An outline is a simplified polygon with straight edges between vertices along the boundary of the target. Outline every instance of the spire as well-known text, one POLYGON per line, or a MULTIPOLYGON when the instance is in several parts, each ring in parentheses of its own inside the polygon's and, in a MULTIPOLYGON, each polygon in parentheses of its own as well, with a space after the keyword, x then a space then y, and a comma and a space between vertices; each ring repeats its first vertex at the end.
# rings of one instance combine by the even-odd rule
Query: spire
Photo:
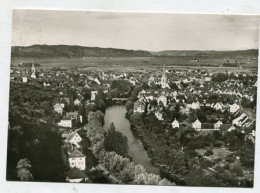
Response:
POLYGON ((33 61, 31 69, 31 74, 32 72, 31 77, 32 78, 36 78, 35 72, 36 72, 34 63, 34 59, 33 61))
POLYGON ((163 63, 163 75, 165 75, 165 63, 163 63))
POLYGON ((167 78, 165 72, 165 62, 163 65, 163 73, 161 79, 161 88, 166 88, 167 80, 167 78))

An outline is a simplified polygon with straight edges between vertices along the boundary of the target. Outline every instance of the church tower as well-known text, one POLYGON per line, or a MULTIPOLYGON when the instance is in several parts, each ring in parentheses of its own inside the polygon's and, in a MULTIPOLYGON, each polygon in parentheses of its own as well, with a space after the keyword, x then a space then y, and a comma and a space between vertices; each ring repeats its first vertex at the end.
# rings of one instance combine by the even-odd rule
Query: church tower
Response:
POLYGON ((165 65, 164 63, 163 69, 163 73, 161 79, 161 88, 166 88, 167 84, 167 78, 165 70, 165 65))
POLYGON ((32 64, 31 71, 32 75, 31 73, 31 78, 36 78, 36 74, 35 76, 36 70, 35 71, 34 61, 32 64))

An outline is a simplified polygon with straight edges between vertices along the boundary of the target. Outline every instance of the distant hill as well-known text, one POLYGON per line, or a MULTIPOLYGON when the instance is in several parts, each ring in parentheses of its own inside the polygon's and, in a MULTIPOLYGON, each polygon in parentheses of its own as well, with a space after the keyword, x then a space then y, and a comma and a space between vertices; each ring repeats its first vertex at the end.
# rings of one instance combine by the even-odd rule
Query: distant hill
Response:
POLYGON ((88 47, 81 46, 59 45, 34 45, 30 46, 25 46, 27 47, 19 46, 13 46, 11 56, 14 57, 18 57, 29 58, 33 57, 42 58, 57 58, 61 57, 68 58, 73 58, 94 57, 148 57, 153 55, 149 52, 148 51, 132 50, 120 49, 110 48, 88 47))
POLYGON ((224 57, 234 57, 239 56, 243 57, 252 56, 258 57, 258 49, 250 49, 248 50, 243 50, 225 51, 213 51, 215 50, 209 51, 190 50, 168 50, 156 52, 152 52, 153 55, 158 56, 194 56, 192 57, 201 56, 205 56, 224 57))
POLYGON ((245 50, 225 51, 210 51, 188 50, 167 50, 163 51, 153 52, 138 50, 131 50, 111 48, 89 47, 80 46, 62 45, 34 45, 30 46, 25 46, 27 47, 19 46, 12 46, 12 57, 17 58, 72 58, 95 57, 151 57, 153 56, 158 57, 162 57, 166 56, 169 57, 180 58, 184 57, 187 59, 191 59, 200 58, 204 59, 209 58, 220 58, 222 59, 230 57, 252 57, 256 59, 258 56, 258 50, 256 49, 245 50))

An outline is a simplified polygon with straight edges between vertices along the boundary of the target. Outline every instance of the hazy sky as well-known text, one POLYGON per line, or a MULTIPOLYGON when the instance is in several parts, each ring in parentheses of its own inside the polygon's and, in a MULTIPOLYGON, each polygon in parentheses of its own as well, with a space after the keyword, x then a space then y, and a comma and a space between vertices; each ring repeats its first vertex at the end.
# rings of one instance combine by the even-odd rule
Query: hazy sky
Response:
POLYGON ((17 10, 13 10, 13 22, 12 45, 26 46, 36 44, 42 44, 55 45, 59 44, 74 45, 79 45, 93 47, 107 47, 155 51, 166 50, 236 50, 258 48, 259 28, 259 17, 255 16, 210 15, 182 14, 134 13, 112 12, 97 12, 75 11, 63 11, 17 10))

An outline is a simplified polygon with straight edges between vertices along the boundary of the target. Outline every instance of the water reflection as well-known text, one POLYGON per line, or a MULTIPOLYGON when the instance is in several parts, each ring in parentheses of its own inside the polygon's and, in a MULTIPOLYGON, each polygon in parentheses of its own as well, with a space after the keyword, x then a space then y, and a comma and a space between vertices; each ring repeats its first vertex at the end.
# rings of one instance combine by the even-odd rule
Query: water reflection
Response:
POLYGON ((150 173, 159 174, 159 169, 151 163, 146 151, 145 150, 140 140, 135 136, 134 135, 130 129, 130 125, 129 121, 125 118, 126 109, 125 106, 121 105, 114 105, 116 106, 109 107, 106 109, 105 118, 104 116, 105 121, 104 128, 107 131, 110 125, 113 121, 116 129, 116 130, 122 132, 128 139, 129 154, 133 159, 133 160, 136 164, 140 164, 144 166, 145 167, 147 172, 150 173))

